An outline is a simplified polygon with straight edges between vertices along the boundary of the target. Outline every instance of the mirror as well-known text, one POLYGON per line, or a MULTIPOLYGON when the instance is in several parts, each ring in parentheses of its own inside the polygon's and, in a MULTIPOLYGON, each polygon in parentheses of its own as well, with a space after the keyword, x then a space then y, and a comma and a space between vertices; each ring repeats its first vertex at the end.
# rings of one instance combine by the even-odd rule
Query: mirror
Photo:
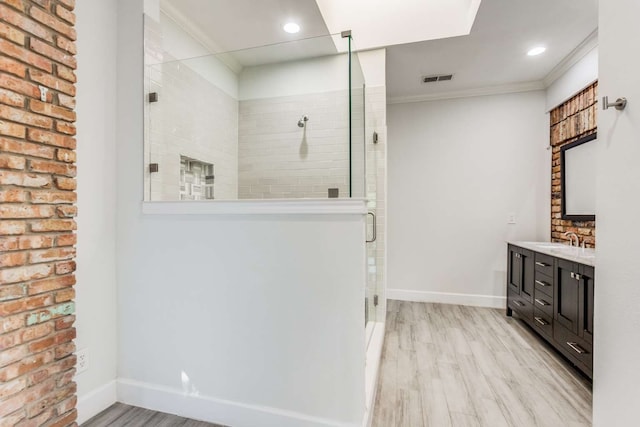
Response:
POLYGON ((562 219, 577 221, 595 221, 595 200, 596 178, 595 174, 596 162, 597 134, 593 134, 561 147, 561 153, 562 219))

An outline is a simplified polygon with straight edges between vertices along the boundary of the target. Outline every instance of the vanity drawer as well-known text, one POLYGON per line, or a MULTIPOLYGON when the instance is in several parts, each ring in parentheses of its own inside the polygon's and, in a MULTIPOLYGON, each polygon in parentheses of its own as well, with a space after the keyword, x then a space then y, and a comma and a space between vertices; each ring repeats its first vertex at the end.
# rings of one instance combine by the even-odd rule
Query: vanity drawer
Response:
POLYGON ((549 316, 541 310, 534 308, 534 312, 533 325, 536 330, 541 333, 545 335, 549 338, 553 338, 553 329, 551 316, 549 316))
POLYGON ((553 299, 547 295, 543 293, 538 292, 536 288, 536 292, 533 305, 536 309, 544 313, 548 316, 553 317, 553 299))
POLYGON ((553 277, 553 267, 554 261, 553 257, 544 254, 536 253, 535 256, 535 268, 536 272, 539 272, 548 276, 553 277))
POLYGON ((537 271, 535 277, 535 282, 536 296, 541 293, 549 297, 549 302, 552 302, 553 296, 553 278, 546 275, 537 271))
POLYGON ((592 372, 593 362, 592 345, 579 337, 561 325, 556 324, 554 328, 554 340, 558 346, 562 353, 584 370, 590 377, 592 372))
POLYGON ((510 294, 508 297, 508 307, 519 314, 519 316, 530 321, 533 317, 533 306, 531 302, 517 294, 510 294))

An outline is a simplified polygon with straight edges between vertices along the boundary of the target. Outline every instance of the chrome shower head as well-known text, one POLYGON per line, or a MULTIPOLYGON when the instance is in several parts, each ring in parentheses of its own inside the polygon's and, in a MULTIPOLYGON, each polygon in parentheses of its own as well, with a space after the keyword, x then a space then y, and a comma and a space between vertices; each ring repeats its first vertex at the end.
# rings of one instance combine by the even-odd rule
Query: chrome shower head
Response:
POLYGON ((298 122, 298 126, 301 128, 304 128, 306 125, 306 123, 309 119, 309 117, 305 115, 304 114, 298 122))

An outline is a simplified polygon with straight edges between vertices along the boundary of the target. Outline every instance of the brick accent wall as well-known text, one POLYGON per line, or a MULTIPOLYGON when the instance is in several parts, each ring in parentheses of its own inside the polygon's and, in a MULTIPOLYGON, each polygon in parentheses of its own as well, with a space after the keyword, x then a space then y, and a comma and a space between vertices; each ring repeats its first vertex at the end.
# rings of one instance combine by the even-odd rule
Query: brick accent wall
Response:
POLYGON ((0 328, 0 426, 67 426, 76 424, 75 346, 74 307, 76 205, 75 100, 76 64, 75 0, 0 0, 0 315, 2 320, 0 328), (46 93, 41 101, 41 89, 46 93))
POLYGON ((561 166, 560 155, 562 147, 581 138, 597 132, 597 83, 594 83, 571 99, 550 112, 551 128, 550 136, 553 153, 552 158, 552 204, 551 208, 552 222, 552 242, 566 242, 565 232, 574 232, 585 242, 587 247, 595 247, 595 221, 578 222, 561 219, 561 166))

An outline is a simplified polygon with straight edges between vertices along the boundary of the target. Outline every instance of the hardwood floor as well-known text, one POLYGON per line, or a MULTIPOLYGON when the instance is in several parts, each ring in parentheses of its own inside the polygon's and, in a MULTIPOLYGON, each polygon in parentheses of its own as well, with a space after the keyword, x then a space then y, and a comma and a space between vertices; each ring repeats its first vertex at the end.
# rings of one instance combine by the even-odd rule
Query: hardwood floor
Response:
POLYGON ((108 427, 106 426, 119 427, 123 426, 132 427, 140 427, 144 426, 163 427, 224 427, 219 425, 198 421, 191 420, 173 415, 161 413, 141 408, 126 405, 117 403, 81 425, 84 427, 108 427))
POLYGON ((449 305, 389 301, 386 332, 373 421, 373 427, 468 426, 499 427, 503 426, 532 427, 538 426, 559 427, 591 426, 591 385, 546 343, 535 335, 521 321, 506 317, 503 310, 486 309, 449 305))

